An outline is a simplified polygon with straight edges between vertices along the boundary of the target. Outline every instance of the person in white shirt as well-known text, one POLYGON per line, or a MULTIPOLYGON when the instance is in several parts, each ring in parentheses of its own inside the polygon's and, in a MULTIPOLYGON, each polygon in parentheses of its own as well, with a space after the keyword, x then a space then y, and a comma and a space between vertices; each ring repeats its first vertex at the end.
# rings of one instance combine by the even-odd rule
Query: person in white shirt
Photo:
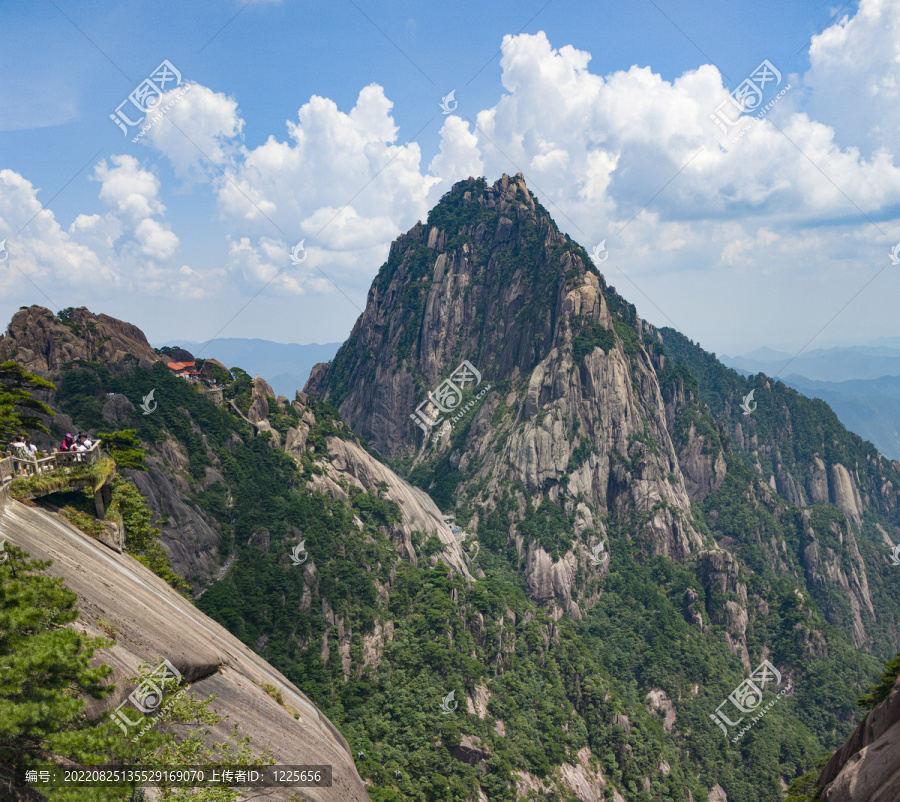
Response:
MULTIPOLYGON (((19 433, 14 441, 9 444, 9 449, 14 455, 20 459, 26 456, 25 447, 24 436, 19 433)), ((13 463, 23 475, 26 471, 25 466, 22 462, 17 463, 13 463)))

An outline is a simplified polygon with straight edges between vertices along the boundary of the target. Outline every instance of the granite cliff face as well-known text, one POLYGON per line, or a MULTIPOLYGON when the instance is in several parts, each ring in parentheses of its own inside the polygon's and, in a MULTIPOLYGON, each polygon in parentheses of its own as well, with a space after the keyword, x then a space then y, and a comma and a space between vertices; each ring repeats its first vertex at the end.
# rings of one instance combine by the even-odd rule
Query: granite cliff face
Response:
MULTIPOLYGON (((125 359, 122 373, 135 372, 131 390, 109 393, 78 378, 69 397, 120 429, 144 426, 149 471, 132 477, 163 521, 165 543, 175 568, 203 585, 226 553, 221 538, 234 536, 235 550, 201 601, 255 648, 305 677, 324 677, 316 691, 342 697, 347 738, 367 745, 359 770, 377 783, 392 784, 386 756, 405 758, 382 734, 402 731, 404 719, 377 694, 424 654, 438 669, 431 682, 440 685, 462 655, 467 723, 440 738, 453 760, 481 767, 481 788, 491 790, 493 764, 522 749, 521 732, 547 740, 509 776, 520 792, 546 796, 565 790, 586 799, 634 800, 656 792, 724 802, 756 798, 749 740, 733 750, 706 719, 732 688, 721 679, 771 658, 802 691, 772 712, 766 738, 780 739, 783 754, 807 751, 810 737, 794 735, 795 722, 818 722, 819 700, 836 700, 832 719, 816 733, 822 747, 856 723, 852 694, 877 658, 899 643, 898 604, 886 555, 900 536, 896 468, 840 426, 829 409, 767 379, 744 380, 675 331, 652 327, 598 274, 585 251, 558 230, 519 175, 490 185, 475 179, 456 185, 422 223, 397 240, 373 284, 365 311, 332 363, 316 367, 305 391, 289 402, 260 377, 234 386, 217 409, 201 396, 187 400, 165 369, 125 359), (309 512, 278 499, 253 507, 275 477, 340 524, 330 539, 322 538, 301 568, 286 568, 287 550, 310 537, 309 512), (133 404, 154 385, 171 394, 150 427, 133 404), (254 491, 236 506, 259 518, 237 528, 226 509, 245 481, 254 491), (538 758, 568 736, 574 747, 549 767, 538 758), (649 761, 646 745, 662 732, 668 752, 649 761), (753 388, 760 408, 745 416, 737 403, 753 388), (629 685, 628 701, 614 693, 619 676, 629 685), (297 467, 282 475, 275 469, 288 455, 297 467), (551 706, 536 698, 563 688, 551 706), (538 728, 519 713, 528 715, 547 714, 538 728), (529 677, 515 676, 530 653, 529 677)), ((813 761, 806 753, 790 765, 771 767, 762 799, 776 800, 791 772, 813 761)))
MULTIPOLYGON (((415 465, 432 466, 445 459, 463 475, 456 498, 481 498, 467 524, 472 529, 506 497, 512 510, 509 541, 515 540, 513 523, 548 501, 576 513, 585 547, 605 538, 607 526, 640 520, 630 535, 644 552, 684 559, 705 547, 692 522, 690 494, 713 486, 724 470, 721 457, 691 459, 692 477, 686 481, 667 426, 667 411, 650 352, 639 340, 643 322, 594 269, 583 249, 559 231, 520 177, 504 177, 491 187, 474 178, 455 186, 429 218, 393 243, 388 261, 373 282, 366 309, 332 363, 314 368, 306 391, 338 405, 343 419, 383 453, 412 459, 415 465), (459 408, 474 399, 470 413, 448 433, 438 425, 426 433, 410 419, 417 407, 432 419, 442 413, 434 406, 419 406, 465 360, 481 375, 480 390, 471 379, 459 408)), ((536 598, 555 597, 569 612, 579 615, 570 593, 576 565, 590 566, 588 549, 572 551, 562 564, 550 559, 545 543, 516 542, 521 555, 527 552, 528 580, 536 598)))
POLYGON ((888 697, 869 712, 865 719, 846 742, 831 758, 818 779, 817 784, 822 790, 821 799, 825 802, 877 802, 900 799, 900 715, 900 677, 888 697))
MULTIPOLYGON (((727 368, 675 330, 650 328, 652 336, 666 348, 668 364, 689 372, 690 392, 705 406, 707 423, 691 412, 690 424, 676 420, 689 406, 669 418, 686 478, 698 475, 703 483, 713 474, 711 441, 717 441, 755 473, 753 502, 778 521, 778 527, 762 527, 716 538, 722 548, 731 548, 752 542, 765 550, 767 562, 778 572, 789 573, 802 582, 830 622, 840 626, 858 648, 877 649, 880 641, 898 643, 888 558, 895 542, 900 542, 897 465, 880 455, 872 445, 844 429, 833 412, 823 401, 806 399, 783 384, 762 375, 745 378, 727 368), (700 422, 705 442, 698 464, 695 448, 685 443, 684 432, 700 422), (775 530, 785 524, 800 534, 798 548, 791 555, 775 530), (745 414, 739 403, 752 390, 755 395, 753 414, 745 414)), ((713 527, 719 513, 713 508, 713 527)))
MULTIPOLYGON (((96 717, 117 707, 134 688, 127 679, 138 674, 140 663, 156 664, 162 658, 168 659, 190 684, 190 695, 202 700, 217 694, 211 708, 226 718, 204 733, 208 745, 226 741, 233 726, 249 737, 255 754, 271 749, 279 765, 330 764, 334 767, 332 788, 303 788, 304 797, 321 802, 363 802, 370 799, 357 772, 346 740, 312 702, 280 673, 217 623, 211 620, 131 556, 117 553, 90 538, 59 516, 0 497, 0 538, 26 550, 33 558, 54 561, 47 573, 64 579, 68 588, 77 594, 81 617, 71 626, 92 638, 114 632, 115 646, 99 652, 96 659, 114 667, 110 680, 118 685, 114 694, 101 702, 91 700, 85 714, 96 717)), ((297 789, 268 789, 266 799, 288 801, 297 789)))

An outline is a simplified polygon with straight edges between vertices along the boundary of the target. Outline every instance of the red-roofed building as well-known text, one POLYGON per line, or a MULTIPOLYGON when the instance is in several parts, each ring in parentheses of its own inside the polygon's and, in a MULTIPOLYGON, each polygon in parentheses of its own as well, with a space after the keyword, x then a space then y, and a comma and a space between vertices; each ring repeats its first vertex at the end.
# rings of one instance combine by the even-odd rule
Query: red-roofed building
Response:
POLYGON ((167 363, 167 367, 176 375, 189 380, 198 380, 200 375, 199 371, 195 370, 195 364, 194 360, 189 362, 173 362, 167 363))

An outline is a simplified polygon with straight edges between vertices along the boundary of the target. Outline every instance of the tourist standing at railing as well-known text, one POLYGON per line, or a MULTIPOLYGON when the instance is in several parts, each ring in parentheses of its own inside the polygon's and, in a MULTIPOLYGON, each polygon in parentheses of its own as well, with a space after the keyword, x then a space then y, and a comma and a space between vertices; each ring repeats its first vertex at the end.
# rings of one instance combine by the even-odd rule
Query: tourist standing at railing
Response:
POLYGON ((59 452, 67 452, 73 449, 74 442, 74 438, 71 433, 67 433, 59 447, 59 452))
POLYGON ((15 440, 9 444, 9 450, 12 454, 14 458, 13 466, 23 474, 27 472, 23 459, 28 456, 26 449, 26 437, 22 434, 18 434, 15 440))
POLYGON ((81 455, 88 450, 84 443, 85 441, 85 437, 82 433, 70 450, 77 452, 76 461, 81 463, 85 458, 81 455))
POLYGON ((35 459, 37 458, 37 449, 35 445, 31 441, 30 437, 25 437, 25 443, 24 448, 26 453, 30 458, 35 459))

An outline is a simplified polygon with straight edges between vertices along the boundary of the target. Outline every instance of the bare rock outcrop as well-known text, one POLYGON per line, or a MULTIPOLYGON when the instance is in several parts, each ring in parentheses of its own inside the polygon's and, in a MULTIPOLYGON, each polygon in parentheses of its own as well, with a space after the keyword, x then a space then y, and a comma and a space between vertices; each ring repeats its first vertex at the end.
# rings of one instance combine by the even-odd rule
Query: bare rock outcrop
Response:
POLYGON ((824 611, 829 621, 847 626, 851 631, 855 646, 860 649, 868 642, 866 623, 877 619, 869 586, 866 567, 858 546, 853 526, 846 524, 842 526, 835 522, 829 523, 829 540, 843 545, 842 549, 835 550, 832 546, 821 544, 820 538, 810 525, 811 511, 807 509, 802 514, 804 529, 809 541, 803 552, 803 561, 806 572, 807 586, 814 590, 821 589, 824 595, 826 587, 839 587, 850 606, 851 620, 845 621, 834 608, 826 606, 824 611))
MULTIPOLYGON (((209 746, 226 741, 233 726, 251 738, 251 747, 256 754, 270 748, 278 765, 330 764, 334 767, 332 788, 303 788, 304 797, 317 802, 365 802, 370 799, 358 774, 347 743, 335 726, 285 677, 128 554, 120 554, 100 544, 55 515, 12 501, 0 513, 0 537, 30 553, 34 558, 54 561, 46 573, 65 579, 67 585, 77 596, 81 617, 73 626, 93 637, 112 630, 117 645, 99 652, 96 658, 112 666, 116 692, 105 700, 91 700, 87 713, 94 716, 117 707, 133 689, 127 678, 137 674, 141 663, 156 665, 164 658, 170 661, 191 685, 188 694, 203 700, 217 693, 210 708, 225 718, 203 735, 209 746), (267 685, 274 689, 272 696, 264 689, 267 685)), ((287 801, 296 792, 294 788, 272 789, 266 799, 287 801)))
POLYGON ((402 514, 401 522, 392 526, 389 535, 402 556, 414 563, 417 559, 413 543, 414 533, 420 532, 427 536, 436 535, 444 546, 438 557, 467 578, 472 578, 467 567, 467 559, 460 544, 443 520, 441 512, 427 494, 399 477, 389 468, 376 460, 355 442, 330 436, 326 440, 328 447, 325 477, 314 477, 311 487, 338 498, 346 497, 341 483, 349 482, 369 492, 378 493, 380 488, 384 498, 397 502, 402 514))
POLYGON ((820 457, 816 454, 810 467, 809 490, 810 496, 813 503, 824 503, 830 500, 829 495, 828 480, 825 464, 820 457))
POLYGON ((267 419, 269 412, 269 406, 266 398, 275 398, 274 391, 269 384, 259 377, 253 379, 251 395, 251 404, 247 416, 252 423, 256 424, 267 419))
POLYGON ((161 542, 169 557, 170 564, 174 571, 194 585, 205 579, 216 570, 220 562, 218 550, 221 535, 215 525, 206 518, 197 507, 186 501, 156 459, 151 456, 146 471, 128 471, 127 475, 134 482, 150 509, 155 515, 156 524, 162 531, 161 542))
POLYGON ((739 657, 747 671, 751 670, 750 658, 746 639, 746 634, 749 618, 747 611, 747 587, 745 582, 741 581, 739 564, 729 552, 722 550, 703 552, 701 558, 700 569, 702 581, 707 592, 707 612, 713 624, 726 625, 725 637, 733 653, 739 657), (711 599, 726 597, 724 604, 717 605, 711 599), (727 595, 738 597, 728 600, 727 595))
POLYGON ((857 533, 861 530, 863 505, 855 482, 851 474, 844 465, 837 463, 832 466, 832 479, 834 504, 845 513, 850 520, 855 524, 857 533))
POLYGON ((709 452, 704 437, 697 434, 695 425, 691 424, 688 434, 688 443, 678 452, 678 461, 684 478, 686 490, 691 499, 702 499, 715 490, 724 482, 727 467, 724 453, 720 447, 713 452, 709 452))
POLYGON ((555 563, 543 548, 532 541, 528 546, 526 572, 527 581, 531 590, 532 598, 539 602, 559 601, 564 610, 577 620, 582 617, 578 604, 570 596, 578 566, 574 552, 569 552, 555 563))
POLYGON ((710 791, 707 798, 707 802, 728 802, 727 796, 723 788, 717 784, 715 784, 710 791))
POLYGON ((0 337, 0 362, 13 359, 29 370, 44 374, 59 370, 66 364, 77 359, 110 363, 124 363, 129 355, 147 366, 164 358, 155 352, 140 329, 133 325, 102 314, 96 316, 83 306, 69 311, 66 324, 45 307, 33 306, 15 313, 5 334, 0 337))
POLYGON ((869 712, 864 720, 840 749, 833 755, 818 778, 817 785, 823 788, 822 795, 823 802, 874 802, 900 799, 900 679, 899 677, 888 697, 869 712))
POLYGON ((650 710, 658 713, 663 718, 663 728, 670 733, 673 729, 676 718, 676 710, 674 704, 668 697, 665 691, 660 689, 652 689, 648 693, 646 697, 650 710))
POLYGON ((602 802, 606 799, 605 790, 607 784, 600 769, 591 766, 591 753, 588 747, 583 747, 577 754, 578 761, 576 764, 564 763, 560 766, 561 782, 579 800, 586 802, 602 802))

